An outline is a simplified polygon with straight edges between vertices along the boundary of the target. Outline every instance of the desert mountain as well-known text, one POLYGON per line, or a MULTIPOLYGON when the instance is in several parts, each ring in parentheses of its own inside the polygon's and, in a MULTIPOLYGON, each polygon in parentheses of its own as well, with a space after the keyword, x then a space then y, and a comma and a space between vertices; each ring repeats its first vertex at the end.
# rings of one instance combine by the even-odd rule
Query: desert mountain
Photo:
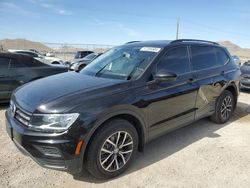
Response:
POLYGON ((13 49, 23 49, 27 50, 34 49, 41 52, 47 52, 54 51, 51 48, 39 42, 34 42, 29 40, 23 39, 3 39, 5 40, 0 40, 0 46, 2 46, 4 50, 13 49))

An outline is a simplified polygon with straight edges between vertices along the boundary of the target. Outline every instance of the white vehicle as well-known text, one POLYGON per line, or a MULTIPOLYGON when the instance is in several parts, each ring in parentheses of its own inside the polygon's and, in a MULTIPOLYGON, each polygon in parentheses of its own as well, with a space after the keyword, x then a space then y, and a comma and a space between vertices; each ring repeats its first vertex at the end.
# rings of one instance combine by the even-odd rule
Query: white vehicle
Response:
POLYGON ((13 50, 9 49, 8 51, 14 53, 18 53, 27 55, 32 57, 42 62, 52 64, 62 64, 62 65, 64 64, 63 60, 60 59, 55 57, 48 56, 46 55, 47 56, 42 55, 37 52, 29 50, 13 50))

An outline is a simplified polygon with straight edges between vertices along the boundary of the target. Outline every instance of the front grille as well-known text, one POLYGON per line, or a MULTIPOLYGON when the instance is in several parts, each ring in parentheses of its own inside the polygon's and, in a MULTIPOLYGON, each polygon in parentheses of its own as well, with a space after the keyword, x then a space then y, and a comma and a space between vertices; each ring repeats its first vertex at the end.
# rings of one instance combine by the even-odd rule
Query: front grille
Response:
POLYGON ((242 75, 242 78, 245 79, 250 79, 250 75, 242 75))
POLYGON ((12 114, 14 118, 15 119, 22 124, 26 126, 28 126, 31 119, 31 116, 32 114, 16 106, 13 102, 12 100, 10 103, 10 109, 12 114))
POLYGON ((246 83, 247 82, 241 82, 241 85, 248 87, 250 87, 250 82, 246 83))

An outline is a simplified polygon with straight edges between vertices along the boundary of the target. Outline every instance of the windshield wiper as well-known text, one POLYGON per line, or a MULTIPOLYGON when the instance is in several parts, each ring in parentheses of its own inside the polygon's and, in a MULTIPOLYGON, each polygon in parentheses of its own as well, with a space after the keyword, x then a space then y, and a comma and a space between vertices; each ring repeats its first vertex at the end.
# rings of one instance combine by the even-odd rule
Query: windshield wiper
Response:
POLYGON ((97 77, 107 66, 114 62, 121 57, 117 57, 117 58, 111 61, 105 65, 97 72, 96 72, 95 76, 97 77))
POLYGON ((131 79, 133 74, 138 67, 144 62, 145 58, 143 59, 137 63, 137 64, 130 73, 127 77, 126 79, 129 80, 131 79))
POLYGON ((104 66, 97 72, 96 73, 95 75, 96 77, 99 76, 99 75, 106 67, 112 63, 113 62, 110 62, 108 63, 104 66))

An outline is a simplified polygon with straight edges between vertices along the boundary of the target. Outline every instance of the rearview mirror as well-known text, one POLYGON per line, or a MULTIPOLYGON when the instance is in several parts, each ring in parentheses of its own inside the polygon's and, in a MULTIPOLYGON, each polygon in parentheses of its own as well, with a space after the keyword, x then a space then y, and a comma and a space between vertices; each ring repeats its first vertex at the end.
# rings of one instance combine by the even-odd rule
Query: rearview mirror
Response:
POLYGON ((159 82, 174 81, 176 80, 177 76, 176 74, 171 72, 167 72, 167 71, 162 69, 162 70, 157 71, 156 75, 155 76, 155 81, 159 82))

